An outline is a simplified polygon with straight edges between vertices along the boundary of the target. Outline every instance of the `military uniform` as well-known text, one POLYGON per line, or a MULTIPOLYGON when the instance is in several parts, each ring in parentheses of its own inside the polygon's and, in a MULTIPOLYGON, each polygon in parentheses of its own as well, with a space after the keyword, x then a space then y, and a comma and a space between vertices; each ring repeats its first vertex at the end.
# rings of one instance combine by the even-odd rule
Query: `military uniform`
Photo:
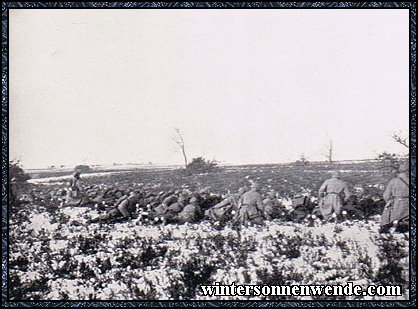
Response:
POLYGON ((153 209, 152 216, 155 217, 162 216, 165 212, 166 211, 168 206, 164 204, 160 204, 162 205, 159 205, 153 209))
POLYGON ((308 195, 303 194, 297 196, 292 199, 292 202, 293 210, 290 216, 292 219, 297 220, 302 220, 308 216, 311 212, 310 206, 310 199, 308 195))
POLYGON ((240 198, 243 193, 242 189, 241 191, 236 194, 230 196, 225 199, 219 203, 210 208, 206 210, 205 211, 205 217, 216 221, 222 221, 222 222, 226 221, 231 218, 232 212, 234 210, 236 211, 238 208, 238 203, 240 198))
POLYGON ((164 215, 165 212, 167 211, 168 207, 177 202, 178 198, 174 195, 170 195, 172 196, 165 197, 161 204, 154 208, 153 211, 153 217, 158 217, 164 215))
POLYGON ((207 210, 221 202, 222 202, 222 198, 220 196, 211 194, 203 193, 205 194, 199 194, 201 202, 201 204, 200 205, 202 210, 207 210))
POLYGON ((169 206, 174 203, 177 202, 178 198, 176 196, 172 195, 173 196, 169 196, 165 198, 162 202, 162 204, 167 205, 165 206, 169 206))
POLYGON ((342 207, 342 210, 346 212, 348 217, 350 218, 361 219, 365 217, 365 213, 364 213, 359 205, 358 199, 356 195, 352 195, 342 207))
POLYGON ((73 177, 69 182, 69 187, 67 193, 67 197, 71 199, 77 199, 81 198, 81 190, 82 192, 81 183, 81 179, 77 177, 73 177))
POLYGON ((321 199, 319 204, 322 216, 326 219, 329 219, 334 213, 338 215, 341 213, 341 208, 345 199, 348 199, 351 195, 347 183, 343 181, 339 178, 339 173, 334 172, 333 177, 325 181, 319 190, 319 196, 321 199))
POLYGON ((243 194, 239 201, 239 207, 236 219, 240 223, 245 225, 249 223, 259 224, 263 224, 263 218, 262 216, 263 206, 261 194, 256 191, 258 187, 253 186, 252 190, 247 192, 243 194))
POLYGON ((177 216, 177 220, 179 223, 194 222, 198 221, 201 217, 202 216, 202 212, 201 208, 197 202, 191 202, 193 203, 187 205, 179 212, 177 216))
POLYGON ((175 222, 177 218, 178 213, 180 213, 186 205, 187 203, 187 198, 183 195, 181 193, 177 201, 169 206, 168 206, 164 212, 163 217, 165 222, 175 222))
POLYGON ((123 191, 116 188, 109 188, 95 198, 94 197, 93 202, 99 203, 103 203, 103 202, 107 205, 113 205, 117 203, 120 199, 124 198, 125 194, 123 191))
POLYGON ((383 195, 383 197, 386 202, 386 206, 383 212, 381 220, 381 226, 389 224, 396 220, 400 221, 402 220, 406 221, 409 217, 409 177, 405 172, 400 174, 389 182, 387 187, 383 195))
POLYGON ((121 201, 121 202, 116 205, 117 210, 126 218, 130 217, 132 213, 134 213, 136 209, 136 206, 135 201, 132 200, 128 198, 121 201))
POLYGON ((100 216, 95 219, 92 219, 90 222, 106 221, 118 218, 118 217, 122 217, 126 219, 130 218, 132 215, 136 210, 136 203, 138 200, 138 196, 134 193, 133 193, 128 196, 125 196, 124 199, 121 199, 118 204, 117 204, 105 214, 100 216))
POLYGON ((278 202, 274 192, 269 192, 268 197, 263 200, 263 214, 265 219, 270 220, 271 220, 280 216, 280 203, 278 202))
POLYGON ((73 178, 70 180, 66 198, 66 204, 72 206, 81 206, 90 203, 91 199, 86 195, 82 187, 82 181, 79 176, 79 173, 75 173, 73 178))

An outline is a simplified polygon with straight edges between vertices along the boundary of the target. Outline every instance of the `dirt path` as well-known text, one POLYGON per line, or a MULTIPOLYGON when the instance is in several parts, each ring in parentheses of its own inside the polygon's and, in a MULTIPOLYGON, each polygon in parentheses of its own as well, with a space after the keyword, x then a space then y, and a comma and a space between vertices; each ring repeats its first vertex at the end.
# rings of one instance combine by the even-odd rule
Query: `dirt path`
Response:
MULTIPOLYGON (((42 178, 36 178, 28 180, 28 183, 39 184, 44 183, 57 182, 61 182, 70 179, 72 176, 72 174, 68 175, 42 178)), ((105 172, 87 173, 82 175, 82 178, 86 178, 97 177, 108 175, 112 175, 124 173, 130 173, 133 171, 117 171, 113 172, 105 172)))

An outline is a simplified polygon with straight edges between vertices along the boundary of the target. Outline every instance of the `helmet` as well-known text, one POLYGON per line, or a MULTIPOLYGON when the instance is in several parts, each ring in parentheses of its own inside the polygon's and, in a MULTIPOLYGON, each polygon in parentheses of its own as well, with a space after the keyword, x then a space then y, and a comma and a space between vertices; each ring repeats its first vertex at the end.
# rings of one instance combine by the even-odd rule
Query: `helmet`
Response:
POLYGON ((340 178, 341 176, 340 171, 336 170, 332 171, 332 177, 335 178, 340 178))

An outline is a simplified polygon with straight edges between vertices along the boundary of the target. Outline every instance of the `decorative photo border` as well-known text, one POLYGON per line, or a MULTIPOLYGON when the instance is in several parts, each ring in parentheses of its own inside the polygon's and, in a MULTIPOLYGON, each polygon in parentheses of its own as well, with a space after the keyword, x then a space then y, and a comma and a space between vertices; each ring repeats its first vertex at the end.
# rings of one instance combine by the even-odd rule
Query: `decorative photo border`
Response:
POLYGON ((411 307, 416 305, 416 153, 416 6, 414 2, 296 2, 3 2, 2 7, 2 305, 8 307, 32 306, 37 307, 83 307, 87 306, 120 307, 169 307, 173 306, 192 307, 220 306, 231 307, 241 306, 256 307, 337 307, 370 307, 396 307, 400 306, 411 307), (133 301, 34 301, 16 302, 8 300, 8 234, 9 230, 8 221, 8 172, 9 150, 9 104, 8 99, 9 81, 8 77, 9 51, 9 9, 51 9, 59 9, 154 9, 168 8, 173 9, 262 9, 380 9, 409 9, 410 25, 410 126, 410 169, 412 182, 410 188, 411 203, 410 212, 411 216, 410 253, 410 301, 405 301, 133 301))

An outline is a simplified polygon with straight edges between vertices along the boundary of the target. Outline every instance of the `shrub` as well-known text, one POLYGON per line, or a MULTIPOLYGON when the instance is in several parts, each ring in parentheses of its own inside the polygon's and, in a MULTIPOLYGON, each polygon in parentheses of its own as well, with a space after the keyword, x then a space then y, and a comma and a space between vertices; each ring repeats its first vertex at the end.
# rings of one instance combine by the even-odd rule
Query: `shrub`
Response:
POLYGON ((206 160, 202 157, 196 157, 198 158, 193 158, 192 162, 190 162, 187 166, 187 171, 191 173, 207 173, 214 172, 218 170, 217 162, 214 160, 206 160))
POLYGON ((13 180, 15 182, 20 183, 25 182, 31 178, 22 168, 19 161, 13 161, 9 162, 9 180, 13 180))
POLYGON ((74 168, 74 171, 79 171, 77 172, 84 173, 91 172, 92 170, 90 166, 86 165, 79 165, 74 168))
POLYGON ((307 159, 304 155, 303 153, 300 157, 300 159, 299 159, 295 162, 296 166, 300 166, 309 165, 309 161, 307 159))

